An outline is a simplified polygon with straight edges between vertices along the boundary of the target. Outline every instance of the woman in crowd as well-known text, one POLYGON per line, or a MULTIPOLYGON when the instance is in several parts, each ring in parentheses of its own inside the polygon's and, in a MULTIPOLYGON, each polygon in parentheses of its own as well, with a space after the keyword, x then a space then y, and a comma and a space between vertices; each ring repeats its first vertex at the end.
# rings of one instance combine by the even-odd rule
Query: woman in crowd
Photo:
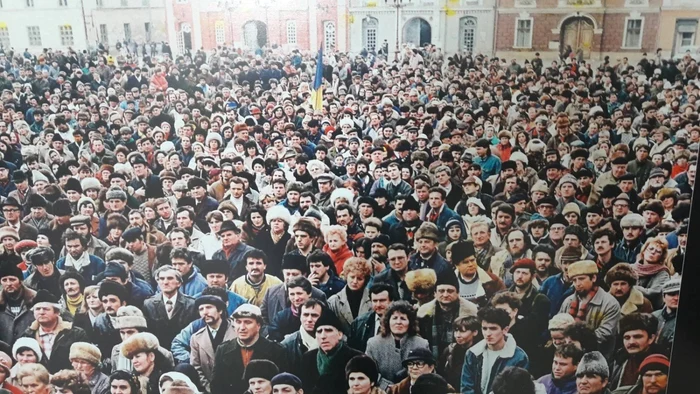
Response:
POLYGON ((329 308, 336 314, 344 327, 349 328, 352 323, 357 317, 362 315, 371 311, 371 303, 368 284, 371 274, 371 268, 366 259, 355 257, 351 257, 345 263, 345 267, 341 276, 347 283, 345 287, 339 292, 328 299, 329 308))

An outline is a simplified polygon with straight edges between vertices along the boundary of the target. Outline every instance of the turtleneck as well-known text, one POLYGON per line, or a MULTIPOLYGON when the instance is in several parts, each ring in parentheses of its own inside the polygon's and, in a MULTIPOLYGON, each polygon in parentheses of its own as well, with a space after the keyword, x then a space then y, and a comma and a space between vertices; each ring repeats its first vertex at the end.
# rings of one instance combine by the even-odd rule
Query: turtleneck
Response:
POLYGON ((362 299, 364 292, 364 287, 359 290, 352 290, 346 286, 346 293, 350 306, 351 311, 353 318, 356 318, 358 315, 362 299))
POLYGON ((79 296, 74 298, 66 297, 66 304, 67 308, 71 315, 75 315, 77 311, 81 306, 84 300, 84 296, 83 294, 79 294, 79 296))

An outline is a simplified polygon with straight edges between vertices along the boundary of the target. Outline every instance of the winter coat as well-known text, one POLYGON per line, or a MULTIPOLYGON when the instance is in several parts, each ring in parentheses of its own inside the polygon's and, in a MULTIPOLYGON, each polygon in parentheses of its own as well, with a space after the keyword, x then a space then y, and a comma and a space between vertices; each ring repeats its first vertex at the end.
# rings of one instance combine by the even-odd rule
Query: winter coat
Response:
POLYGON ((551 373, 550 374, 543 376, 536 381, 543 385, 546 390, 546 394, 576 394, 577 392, 576 380, 575 375, 569 379, 565 380, 555 380, 551 373))
MULTIPOLYGON (((496 293, 506 289, 506 288, 502 280, 492 273, 485 270, 477 266, 477 274, 479 282, 479 287, 477 290, 475 297, 467 300, 481 307, 485 307, 496 293)), ((455 273, 460 281, 462 280, 458 270, 455 269, 455 273)))
POLYGON ((409 270, 415 270, 423 268, 431 268, 435 271, 438 276, 443 272, 447 270, 452 269, 450 263, 437 253, 437 249, 433 254, 428 260, 424 260, 419 253, 413 254, 409 259, 409 270))
POLYGON ((300 377, 301 371, 301 361, 303 356, 308 350, 302 341, 300 333, 297 329, 297 331, 287 336, 280 344, 285 352, 289 367, 289 372, 294 374, 300 377))
POLYGON ((369 290, 369 286, 365 286, 359 308, 357 316, 353 317, 346 290, 348 289, 347 286, 335 295, 328 299, 328 303, 329 309, 335 313, 344 327, 344 332, 349 332, 350 326, 356 318, 372 311, 372 307, 369 290))
MULTIPOLYGON (((270 287, 264 296, 261 308, 264 322, 267 326, 272 321, 277 313, 282 310, 289 307, 291 304, 288 298, 286 285, 283 283, 270 287)), ((326 302, 326 296, 323 292, 313 286, 312 289, 311 298, 312 298, 326 302)))
POLYGON ((412 296, 411 292, 408 288, 405 281, 401 281, 397 274, 390 268, 392 267, 387 267, 384 271, 374 276, 373 284, 381 283, 385 283, 391 285, 394 290, 396 298, 403 292, 401 299, 405 301, 411 301, 412 296))
MULTIPOLYGON (((105 263, 102 259, 98 257, 93 255, 89 255, 90 264, 86 266, 82 266, 78 272, 80 273, 85 280, 87 286, 96 284, 96 276, 104 271, 106 267, 105 263)), ((66 268, 66 257, 63 257, 56 262, 56 266, 58 269, 65 270, 66 268)))
POLYGON ((93 337, 90 337, 90 341, 98 346, 104 360, 111 354, 112 347, 122 342, 119 330, 113 326, 110 316, 105 311, 96 317, 93 325, 94 333, 93 337))
POLYGON ((213 260, 223 260, 228 262, 231 268, 228 278, 229 285, 236 279, 246 274, 244 256, 248 251, 255 249, 243 243, 239 243, 229 256, 227 256, 223 249, 216 251, 212 257, 213 260))
POLYGON ((662 287, 665 282, 669 280, 670 275, 668 270, 662 270, 651 276, 644 276, 640 275, 637 284, 634 288, 640 291, 652 304, 655 310, 659 309, 663 306, 662 287))
POLYGON ((270 230, 262 232, 254 239, 249 242, 249 245, 265 252, 268 258, 265 273, 282 279, 282 258, 285 253, 286 245, 292 237, 289 232, 285 232, 279 241, 275 243, 272 238, 270 230))
POLYGON ((563 274, 560 273, 545 279, 539 289, 539 292, 547 296, 550 301, 550 312, 549 314, 550 318, 559 312, 563 303, 574 291, 574 290, 570 283, 563 282, 563 274))
POLYGON ((624 316, 637 312, 642 313, 653 313, 653 308, 650 302, 640 291, 635 288, 632 288, 628 297, 624 304, 621 307, 621 315, 624 316))
MULTIPOLYGON (((243 379, 245 368, 241 355, 241 347, 237 340, 233 340, 222 343, 215 352, 213 374, 211 385, 211 394, 242 394, 249 388, 248 381, 243 379)), ((264 338, 260 338, 250 347, 252 350, 252 355, 251 360, 269 360, 276 364, 281 372, 288 370, 284 352, 281 346, 264 338)))
MULTIPOLYGON (((71 345, 76 342, 88 342, 90 341, 85 332, 82 328, 72 327, 72 323, 63 321, 60 317, 56 331, 56 335, 53 344, 50 358, 48 358, 44 352, 42 359, 42 364, 47 367, 49 373, 53 374, 71 364, 69 359, 70 349, 71 345)), ((39 323, 34 321, 24 333, 24 337, 32 338, 41 343, 39 332, 39 323)))
POLYGON ((17 315, 13 315, 7 305, 7 295, 4 291, 0 291, 0 341, 10 344, 14 343, 16 339, 22 337, 24 333, 35 320, 34 315, 30 308, 37 291, 23 286, 21 310, 17 315))
POLYGON ((317 366, 317 355, 320 349, 315 349, 307 352, 303 355, 301 363, 302 369, 302 376, 300 376, 303 383, 303 389, 305 394, 322 394, 341 393, 346 392, 348 388, 347 381, 345 374, 345 367, 349 360, 356 356, 364 354, 357 350, 350 348, 342 342, 340 342, 341 349, 333 349, 337 352, 331 362, 328 373, 320 376, 317 366))
POLYGON ((488 350, 486 340, 481 341, 468 350, 462 371, 461 384, 461 394, 489 394, 494 380, 497 375, 507 367, 518 367, 528 369, 529 363, 528 355, 522 349, 518 347, 515 341, 511 335, 507 333, 506 342, 503 351, 502 357, 497 358, 491 370, 486 392, 482 391, 481 386, 483 370, 484 352, 488 350))
POLYGON ((661 346, 654 343, 644 352, 631 355, 629 354, 624 347, 618 350, 609 362, 611 370, 608 387, 612 390, 621 387, 634 385, 634 382, 629 383, 623 385, 622 382, 625 370, 632 357, 633 357, 632 363, 635 379, 636 382, 638 368, 639 366, 647 356, 654 354, 663 354, 668 356, 669 352, 661 346))
POLYGON ((410 351, 420 348, 429 348, 429 344, 427 340, 417 335, 405 336, 400 339, 400 348, 396 347, 394 338, 390 333, 386 336, 378 335, 373 337, 368 340, 365 353, 376 360, 379 372, 382 377, 394 382, 398 381, 397 376, 401 371, 405 371, 402 362, 407 356, 410 351))
MULTIPOLYGON (((438 325, 436 311, 439 307, 436 300, 433 300, 421 306, 420 306, 417 312, 417 316, 419 323, 419 331, 422 337, 428 340, 430 345, 430 349, 433 353, 434 357, 439 357, 440 349, 440 343, 439 334, 437 329, 438 325)), ((459 298, 458 317, 475 317, 477 314, 477 306, 472 302, 459 298)), ((448 324, 451 326, 452 322, 439 322, 442 324, 448 324)))
MULTIPOLYGON (((406 378, 402 380, 398 383, 390 387, 386 392, 386 394, 410 394, 411 390, 410 377, 406 377, 406 378)), ((448 393, 455 393, 459 391, 459 390, 454 389, 454 386, 450 384, 448 387, 448 393)))
POLYGON ((350 326, 347 343, 352 348, 362 351, 366 350, 368 340, 375 336, 376 328, 376 312, 373 311, 359 316, 354 320, 350 326))
POLYGON ((673 344, 676 328, 676 320, 677 310, 669 314, 665 307, 652 313, 659 321, 656 343, 662 346, 669 351, 670 351, 673 344))
POLYGON ((247 302, 261 307, 265 295, 271 288, 277 285, 283 284, 279 278, 266 274, 264 274, 263 282, 256 288, 248 284, 247 280, 247 276, 240 277, 234 281, 230 288, 230 290, 247 300, 247 302))
MULTIPOLYGON (((201 383, 207 391, 211 390, 210 385, 213 377, 213 373, 215 358, 215 353, 208 329, 206 325, 191 336, 190 343, 190 363, 197 372, 201 383)), ((236 338, 233 322, 229 320, 224 335, 223 342, 232 340, 236 338)))
POLYGON ((180 292, 188 296, 193 297, 197 294, 199 294, 207 287, 207 283, 205 278, 201 274, 198 267, 193 265, 190 274, 185 278, 183 278, 183 282, 180 289, 180 292))
MULTIPOLYGON (((608 293, 600 288, 588 304, 585 320, 587 326, 594 330, 597 337, 600 351, 605 357, 610 357, 614 349, 616 337, 618 332, 618 324, 620 317, 620 306, 616 299, 608 293)), ((575 293, 565 299, 558 313, 569 313, 569 309, 577 294, 575 293)))
POLYGON ((172 317, 168 318, 162 293, 159 293, 147 299, 142 310, 147 322, 148 327, 157 327, 154 333, 159 340, 159 344, 165 348, 170 350, 173 339, 180 331, 193 321, 199 318, 198 312, 195 308, 195 299, 179 292, 172 312, 172 317))

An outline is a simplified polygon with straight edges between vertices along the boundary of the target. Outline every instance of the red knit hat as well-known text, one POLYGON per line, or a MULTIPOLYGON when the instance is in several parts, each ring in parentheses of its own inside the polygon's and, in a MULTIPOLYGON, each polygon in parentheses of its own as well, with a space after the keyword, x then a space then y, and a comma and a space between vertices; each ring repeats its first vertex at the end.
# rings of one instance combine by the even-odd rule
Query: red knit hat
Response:
POLYGON ((670 367, 670 362, 667 356, 660 354, 651 354, 644 359, 639 368, 639 374, 642 375, 648 371, 652 370, 655 371, 661 371, 667 375, 670 367))
POLYGON ((536 270, 536 265, 534 261, 534 260, 528 258, 524 258, 522 259, 516 260, 510 270, 511 273, 514 273, 516 269, 529 269, 533 274, 536 270))
POLYGON ((32 240, 22 240, 15 245, 14 249, 16 253, 20 254, 23 250, 36 248, 38 246, 37 242, 36 242, 32 240))

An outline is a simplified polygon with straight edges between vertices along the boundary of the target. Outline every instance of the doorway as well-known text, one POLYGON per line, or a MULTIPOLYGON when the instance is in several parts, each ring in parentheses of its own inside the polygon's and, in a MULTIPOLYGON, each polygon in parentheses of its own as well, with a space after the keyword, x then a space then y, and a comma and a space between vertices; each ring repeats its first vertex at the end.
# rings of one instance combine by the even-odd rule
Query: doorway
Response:
POLYGON ((422 47, 423 45, 431 43, 431 26, 424 18, 414 18, 405 23, 404 29, 403 42, 412 44, 416 47, 422 47))
POLYGON ((266 23, 256 20, 246 22, 243 27, 244 33, 244 40, 245 44, 248 48, 255 49, 261 48, 267 44, 267 28, 266 23))
POLYGON ((562 36, 560 42, 560 53, 566 53, 569 46, 574 53, 578 53, 580 49, 583 53, 583 58, 588 59, 590 57, 593 44, 594 30, 594 25, 592 20, 586 17, 572 17, 565 21, 561 30, 562 36))

